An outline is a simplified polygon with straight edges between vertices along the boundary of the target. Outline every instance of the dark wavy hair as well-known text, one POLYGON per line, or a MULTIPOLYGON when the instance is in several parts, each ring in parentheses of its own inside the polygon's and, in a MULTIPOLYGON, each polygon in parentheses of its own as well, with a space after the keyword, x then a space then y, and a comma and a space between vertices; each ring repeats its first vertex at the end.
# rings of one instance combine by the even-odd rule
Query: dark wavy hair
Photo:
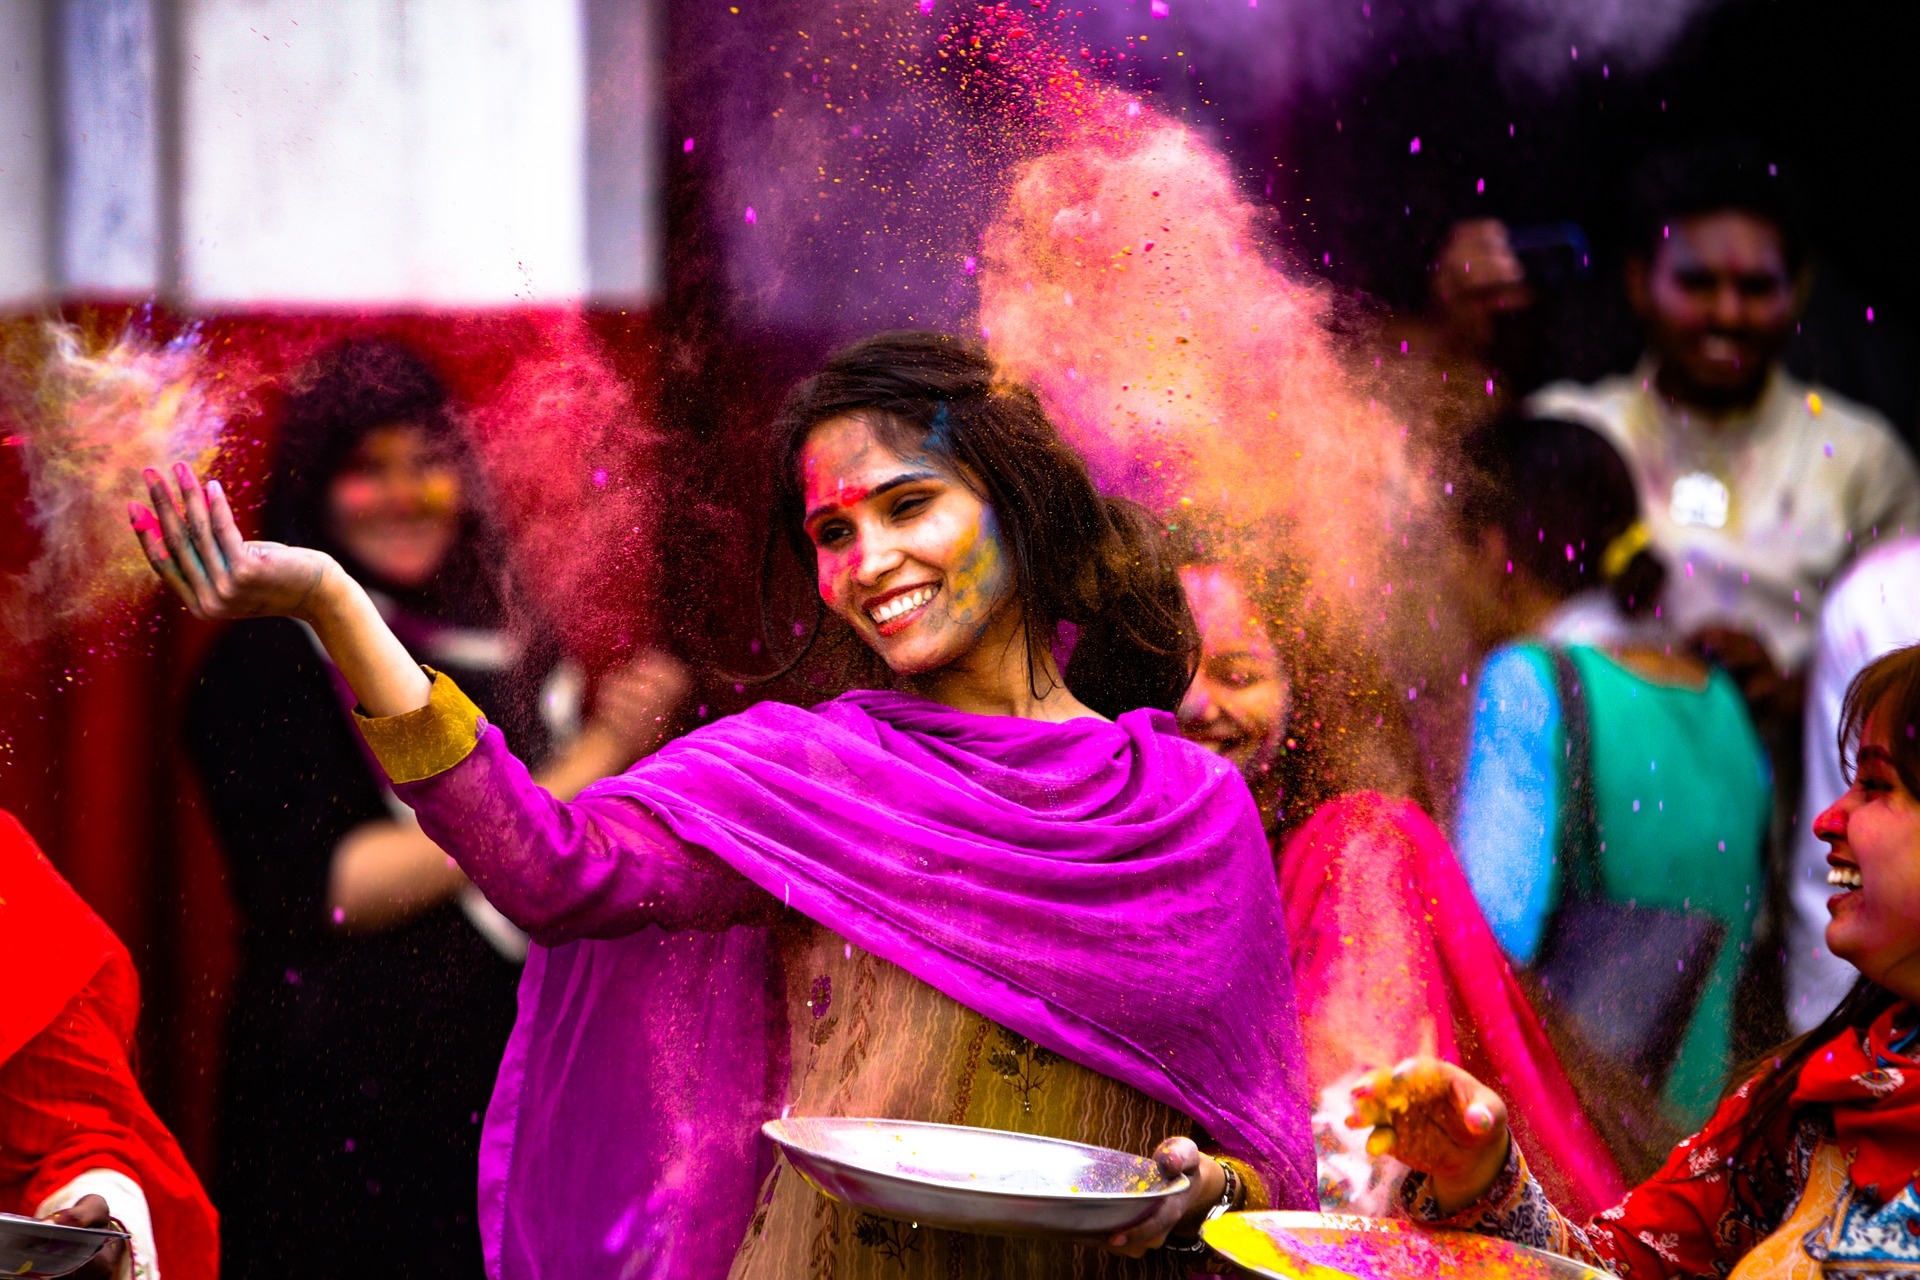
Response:
MULTIPOLYGON (((1889 652, 1867 665, 1852 680, 1843 699, 1836 744, 1846 777, 1851 781, 1856 755, 1870 719, 1881 719, 1888 729, 1888 750, 1894 770, 1908 793, 1920 798, 1920 647, 1920 643, 1889 652)), ((1789 1104, 1803 1065, 1814 1052, 1848 1030, 1864 1030, 1901 998, 1862 974, 1835 1008, 1817 1027, 1732 1069, 1725 1090, 1730 1093, 1744 1083, 1752 1081, 1747 1127, 1737 1148, 1742 1155, 1751 1154, 1767 1130, 1789 1104)))
POLYGON ((1289 688, 1290 707, 1284 745, 1267 777, 1250 780, 1256 798, 1275 831, 1291 830, 1334 796, 1363 790, 1408 797, 1427 810, 1432 805, 1403 696, 1398 697, 1375 642, 1361 634, 1350 614, 1313 607, 1311 568, 1288 550, 1304 532, 1286 521, 1242 522, 1213 509, 1188 509, 1168 540, 1178 567, 1223 566, 1236 574, 1274 648, 1289 688))
POLYGON ((1503 532, 1513 563, 1562 599, 1594 585, 1606 585, 1628 617, 1642 617, 1654 611, 1668 571, 1655 553, 1642 546, 1610 580, 1601 569, 1607 548, 1641 518, 1634 480, 1617 448, 1592 428, 1559 419, 1507 416, 1473 430, 1461 443, 1464 476, 1454 482, 1455 524, 1468 533, 1486 527, 1503 532))
POLYGON ((474 449, 455 412, 449 390, 423 357, 406 345, 384 338, 355 338, 332 345, 307 366, 286 399, 271 464, 274 480, 263 515, 263 533, 269 539, 327 551, 354 577, 385 592, 416 613, 465 626, 504 626, 516 617, 518 603, 503 531, 487 514, 486 483, 474 449), (419 429, 452 460, 461 477, 463 498, 459 534, 445 564, 424 587, 405 589, 386 583, 354 559, 331 534, 327 512, 329 490, 353 453, 372 431, 398 425, 419 429))
MULTIPOLYGON (((979 344, 937 332, 901 331, 880 334, 840 351, 792 392, 776 423, 778 459, 773 527, 804 565, 813 565, 814 550, 805 533, 800 457, 812 429, 831 418, 857 414, 897 452, 922 451, 947 464, 992 509, 1002 534, 1036 687, 1064 623, 1076 630, 1063 679, 1075 697, 1109 718, 1142 706, 1174 711, 1193 676, 1199 650, 1196 629, 1161 532, 1143 506, 1097 492, 1083 459, 1063 440, 1030 389, 1004 380, 979 344)), ((799 665, 827 625, 824 602, 816 602, 815 625, 781 674, 799 665)), ((763 603, 772 597, 773 554, 763 579, 763 603)))
POLYGON ((1791 165, 1750 138, 1702 137, 1657 151, 1644 158, 1626 183, 1626 217, 1630 251, 1650 258, 1657 252, 1672 224, 1688 218, 1724 212, 1741 212, 1772 224, 1778 230, 1789 270, 1797 270, 1807 259, 1806 202, 1791 165))

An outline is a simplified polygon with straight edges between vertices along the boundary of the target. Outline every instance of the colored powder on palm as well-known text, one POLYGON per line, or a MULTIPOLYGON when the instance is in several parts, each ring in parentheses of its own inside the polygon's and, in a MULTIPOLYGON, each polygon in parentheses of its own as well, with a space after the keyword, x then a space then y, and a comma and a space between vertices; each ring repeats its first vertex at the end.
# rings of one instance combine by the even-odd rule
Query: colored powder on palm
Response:
POLYGON ((10 642, 29 642, 61 628, 136 603, 159 585, 129 531, 127 501, 146 497, 142 471, 185 459, 203 472, 216 462, 231 421, 251 407, 240 381, 209 377, 207 346, 194 328, 171 341, 159 342, 131 325, 105 342, 92 342, 71 324, 47 323, 11 329, 4 344, 5 410, 15 427, 7 442, 20 450, 28 490, 28 522, 38 536, 39 550, 23 572, 8 578, 0 592, 0 635, 10 642))

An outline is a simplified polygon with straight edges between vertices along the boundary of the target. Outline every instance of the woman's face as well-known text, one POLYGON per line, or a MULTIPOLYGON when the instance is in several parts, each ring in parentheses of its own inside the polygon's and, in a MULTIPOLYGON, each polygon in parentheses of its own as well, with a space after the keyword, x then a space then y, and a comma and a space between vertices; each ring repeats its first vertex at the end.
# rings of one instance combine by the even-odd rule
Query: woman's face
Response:
POLYGON ((435 575, 458 537, 463 494, 458 468, 421 428, 398 424, 371 430, 346 460, 329 487, 327 505, 330 534, 364 570, 397 588, 418 588, 435 575))
POLYGON ((1010 570, 992 509, 947 465, 921 453, 903 457, 882 443, 862 417, 840 416, 814 427, 800 456, 806 532, 816 551, 819 594, 897 674, 918 675, 945 667, 969 652, 991 620, 1013 602, 1010 570))
POLYGON ((1815 835, 1829 843, 1829 882, 1838 890, 1828 901, 1830 918, 1825 935, 1829 949, 1876 982, 1910 998, 1920 991, 1920 801, 1908 790, 1894 769, 1880 715, 1871 717, 1857 754, 1855 776, 1849 790, 1814 821, 1815 835))
POLYGON ((1275 648, 1237 573, 1226 565, 1184 566, 1179 572, 1199 630, 1202 648, 1199 668, 1178 711, 1183 735, 1226 758, 1248 777, 1262 771, 1278 754, 1289 712, 1290 690, 1275 648))

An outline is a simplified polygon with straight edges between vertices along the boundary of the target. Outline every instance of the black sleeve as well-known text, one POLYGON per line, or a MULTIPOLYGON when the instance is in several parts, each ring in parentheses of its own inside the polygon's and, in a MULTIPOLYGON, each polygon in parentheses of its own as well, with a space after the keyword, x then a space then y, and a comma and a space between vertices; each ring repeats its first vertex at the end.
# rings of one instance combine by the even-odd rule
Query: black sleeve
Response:
POLYGON ((189 695, 186 742, 197 766, 224 849, 233 890, 250 937, 267 948, 295 950, 326 935, 326 889, 333 852, 342 838, 359 825, 391 816, 379 785, 352 729, 322 659, 298 624, 281 618, 236 623, 216 644, 189 695))

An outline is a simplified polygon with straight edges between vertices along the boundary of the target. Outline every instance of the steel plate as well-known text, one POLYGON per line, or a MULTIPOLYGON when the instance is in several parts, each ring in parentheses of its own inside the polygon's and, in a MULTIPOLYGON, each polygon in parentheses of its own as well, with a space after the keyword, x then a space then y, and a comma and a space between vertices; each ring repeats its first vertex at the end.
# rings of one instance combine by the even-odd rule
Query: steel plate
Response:
POLYGON ((811 1185, 829 1197, 882 1216, 977 1234, 1059 1237, 1101 1236, 1144 1222, 1166 1198, 1185 1192, 1189 1181, 1182 1175, 1168 1180, 1151 1158, 1067 1141, 994 1130, 880 1119, 792 1117, 765 1123, 763 1130, 811 1185))
POLYGON ((124 1232, 62 1225, 0 1212, 0 1276, 53 1277, 66 1275, 82 1266, 108 1241, 128 1239, 124 1232))
POLYGON ((1226 1214, 1204 1225, 1201 1232, 1208 1245, 1245 1273, 1274 1280, 1514 1280, 1614 1280, 1609 1274, 1562 1256, 1474 1233, 1427 1229, 1401 1220, 1300 1212, 1268 1211, 1226 1214))

